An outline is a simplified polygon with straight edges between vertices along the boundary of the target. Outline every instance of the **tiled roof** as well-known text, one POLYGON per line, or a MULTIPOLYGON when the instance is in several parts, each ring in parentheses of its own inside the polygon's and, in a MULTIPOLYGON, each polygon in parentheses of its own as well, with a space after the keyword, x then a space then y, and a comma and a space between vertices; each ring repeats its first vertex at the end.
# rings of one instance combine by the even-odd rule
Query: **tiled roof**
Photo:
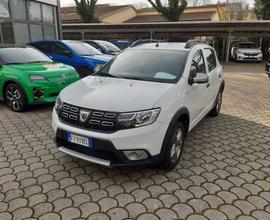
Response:
MULTIPOLYGON (((117 11, 125 8, 132 7, 131 5, 126 5, 112 6, 108 4, 99 4, 101 5, 96 5, 95 14, 95 18, 98 20, 103 17, 107 15, 111 14, 117 11)), ((62 21, 67 23, 68 22, 81 22, 81 18, 78 14, 76 10, 76 7, 72 6, 73 7, 67 7, 61 8, 61 13, 62 21)))

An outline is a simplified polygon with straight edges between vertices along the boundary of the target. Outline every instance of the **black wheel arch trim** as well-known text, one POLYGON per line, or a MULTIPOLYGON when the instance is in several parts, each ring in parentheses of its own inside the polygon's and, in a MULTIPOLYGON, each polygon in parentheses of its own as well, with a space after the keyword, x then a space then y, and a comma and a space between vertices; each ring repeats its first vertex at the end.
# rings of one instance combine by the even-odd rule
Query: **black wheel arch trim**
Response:
POLYGON ((5 102, 5 92, 6 86, 13 83, 18 85, 23 91, 26 99, 26 101, 27 105, 29 102, 27 93, 21 83, 20 84, 17 80, 13 79, 10 79, 6 80, 3 84, 3 92, 2 90, 3 94, 3 99, 5 102))
POLYGON ((188 117, 188 125, 185 125, 186 129, 186 136, 187 134, 189 129, 190 117, 189 111, 186 107, 182 107, 175 113, 169 125, 164 138, 161 149, 160 156, 160 160, 161 162, 164 158, 166 150, 166 142, 167 144, 169 139, 173 128, 174 127, 176 122, 182 117, 180 116, 184 116, 184 115, 188 117))
POLYGON ((220 86, 220 90, 222 91, 222 94, 225 88, 225 80, 223 79, 220 86))

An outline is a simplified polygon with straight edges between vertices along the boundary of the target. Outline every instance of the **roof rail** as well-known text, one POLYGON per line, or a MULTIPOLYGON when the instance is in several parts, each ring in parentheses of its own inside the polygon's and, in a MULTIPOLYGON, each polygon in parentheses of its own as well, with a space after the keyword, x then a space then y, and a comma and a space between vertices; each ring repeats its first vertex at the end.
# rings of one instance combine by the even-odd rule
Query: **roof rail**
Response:
POLYGON ((208 42, 204 40, 191 40, 187 41, 187 42, 185 46, 185 49, 189 49, 196 45, 201 44, 207 44, 208 46, 208 42))

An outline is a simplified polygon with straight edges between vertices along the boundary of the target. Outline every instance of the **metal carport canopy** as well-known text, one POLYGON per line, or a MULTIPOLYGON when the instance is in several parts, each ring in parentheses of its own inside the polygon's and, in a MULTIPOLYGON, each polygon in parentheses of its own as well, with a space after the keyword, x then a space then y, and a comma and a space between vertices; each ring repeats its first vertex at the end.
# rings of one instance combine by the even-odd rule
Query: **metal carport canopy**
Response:
POLYGON ((63 33, 89 33, 93 34, 106 33, 131 33, 172 33, 187 34, 190 36, 209 36, 207 35, 216 36, 227 36, 229 32, 233 35, 255 36, 270 36, 270 21, 254 21, 250 22, 242 21, 211 22, 206 21, 196 21, 192 22, 171 22, 149 23, 135 23, 113 24, 102 24, 98 23, 92 24, 85 23, 67 24, 63 24, 63 33))

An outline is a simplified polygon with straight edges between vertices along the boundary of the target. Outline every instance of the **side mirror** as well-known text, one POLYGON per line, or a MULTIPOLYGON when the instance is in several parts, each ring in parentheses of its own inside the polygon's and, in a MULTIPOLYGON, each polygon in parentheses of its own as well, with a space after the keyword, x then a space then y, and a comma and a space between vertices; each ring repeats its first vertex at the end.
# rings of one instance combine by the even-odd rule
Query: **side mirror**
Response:
POLYGON ((192 80, 192 84, 197 83, 197 84, 201 84, 208 83, 209 82, 209 78, 208 75, 207 75, 204 73, 197 73, 196 75, 192 80))

